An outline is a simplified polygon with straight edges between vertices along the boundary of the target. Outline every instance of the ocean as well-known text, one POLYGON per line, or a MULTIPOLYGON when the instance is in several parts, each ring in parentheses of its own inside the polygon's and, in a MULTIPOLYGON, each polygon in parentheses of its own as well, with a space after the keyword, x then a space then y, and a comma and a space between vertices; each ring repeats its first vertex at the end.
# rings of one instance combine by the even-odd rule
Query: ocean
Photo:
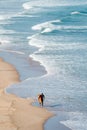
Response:
POLYGON ((59 122, 64 125, 73 130, 87 130, 87 1, 83 0, 79 1, 80 0, 43 0, 45 1, 37 0, 0 0, 0 55, 5 61, 10 63, 14 65, 19 73, 21 82, 10 86, 5 91, 9 93, 15 94, 23 98, 27 98, 31 97, 31 98, 35 99, 37 106, 37 98, 38 94, 43 92, 46 96, 44 107, 52 111, 58 115, 58 113, 64 114, 66 116, 66 120, 60 120, 59 122))

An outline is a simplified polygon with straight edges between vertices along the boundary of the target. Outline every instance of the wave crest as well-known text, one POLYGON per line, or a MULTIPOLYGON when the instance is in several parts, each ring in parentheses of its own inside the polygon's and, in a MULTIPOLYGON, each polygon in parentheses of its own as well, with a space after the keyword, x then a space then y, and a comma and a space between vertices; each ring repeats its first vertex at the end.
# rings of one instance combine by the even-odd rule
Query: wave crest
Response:
POLYGON ((72 12, 71 11, 71 15, 78 14, 80 14, 80 12, 76 11, 72 12))
POLYGON ((33 6, 31 6, 27 3, 25 3, 22 5, 24 9, 28 10, 33 8, 33 6))
POLYGON ((32 30, 38 30, 42 32, 40 33, 50 32, 55 29, 55 25, 52 24, 52 22, 56 22, 60 23, 62 21, 60 20, 52 20, 54 21, 49 21, 44 23, 38 24, 32 27, 32 30))
POLYGON ((29 2, 24 3, 23 6, 25 9, 29 9, 33 7, 33 6, 36 7, 50 7, 63 6, 67 6, 76 5, 80 5, 83 4, 81 5, 87 4, 87 1, 86 0, 80 1, 77 0, 69 2, 71 1, 69 0, 60 0, 62 1, 58 0, 43 0, 45 1, 38 0, 34 0, 33 2, 33 0, 29 2))

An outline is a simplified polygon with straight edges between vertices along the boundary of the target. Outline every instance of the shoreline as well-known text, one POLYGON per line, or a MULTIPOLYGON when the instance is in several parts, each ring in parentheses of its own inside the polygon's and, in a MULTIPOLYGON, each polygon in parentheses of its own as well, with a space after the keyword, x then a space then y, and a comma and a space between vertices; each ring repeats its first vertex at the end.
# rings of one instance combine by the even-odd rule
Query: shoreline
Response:
POLYGON ((16 129, 23 130, 27 130, 31 129, 32 130, 36 130, 36 127, 39 130, 43 130, 43 126, 45 122, 49 117, 53 116, 53 114, 46 109, 45 108, 41 108, 34 106, 31 105, 31 104, 33 101, 33 99, 24 99, 16 96, 16 95, 5 93, 4 89, 10 85, 20 82, 19 74, 18 73, 14 67, 14 66, 6 62, 2 59, 0 57, 0 73, 1 77, 0 82, 0 103, 1 101, 0 108, 0 130, 18 130, 16 129))
POLYGON ((30 56, 22 55, 14 51, 8 50, 6 51, 1 51, 0 56, 0 58, 4 59, 6 62, 14 66, 16 69, 18 73, 19 74, 20 74, 19 76, 21 81, 26 80, 28 78, 41 77, 48 74, 46 67, 41 63, 39 63, 41 62, 35 59, 29 55, 30 56), (14 57, 16 56, 17 58, 14 57), (9 57, 11 58, 8 58, 9 57), (25 71, 22 71, 23 70, 25 71))

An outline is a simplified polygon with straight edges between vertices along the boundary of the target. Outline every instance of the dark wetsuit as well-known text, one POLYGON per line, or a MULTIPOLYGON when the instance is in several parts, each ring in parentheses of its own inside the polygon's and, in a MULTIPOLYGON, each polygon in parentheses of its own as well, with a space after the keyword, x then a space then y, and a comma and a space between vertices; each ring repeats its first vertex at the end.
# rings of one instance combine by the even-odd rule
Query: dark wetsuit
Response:
POLYGON ((43 106, 43 102, 45 97, 43 93, 38 97, 42 100, 41 101, 42 106, 43 106))

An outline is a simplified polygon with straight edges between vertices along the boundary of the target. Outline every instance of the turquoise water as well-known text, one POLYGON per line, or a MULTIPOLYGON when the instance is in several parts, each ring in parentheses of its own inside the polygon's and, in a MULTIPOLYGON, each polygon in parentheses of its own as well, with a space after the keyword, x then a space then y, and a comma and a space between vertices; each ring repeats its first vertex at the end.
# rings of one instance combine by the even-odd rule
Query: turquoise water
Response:
POLYGON ((7 61, 14 65, 18 71, 21 79, 21 83, 14 85, 10 86, 6 91, 10 93, 13 93, 17 95, 25 98, 32 97, 36 100, 38 93, 43 92, 46 97, 45 107, 57 113, 61 110, 67 114, 68 119, 64 121, 59 122, 63 124, 72 129, 77 130, 87 130, 87 4, 86 0, 81 0, 81 2, 78 0, 72 1, 66 0, 62 0, 62 2, 58 0, 47 0, 43 1, 39 0, 23 0, 19 1, 15 0, 11 1, 12 0, 1 0, 0 3, 0 57, 4 58, 6 62, 7 61))

